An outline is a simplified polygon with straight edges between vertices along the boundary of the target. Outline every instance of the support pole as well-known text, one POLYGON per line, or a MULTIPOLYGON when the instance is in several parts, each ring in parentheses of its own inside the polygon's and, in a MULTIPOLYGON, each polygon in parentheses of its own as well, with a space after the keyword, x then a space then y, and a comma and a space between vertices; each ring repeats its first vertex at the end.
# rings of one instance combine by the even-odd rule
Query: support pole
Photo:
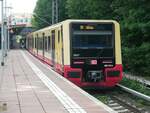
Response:
POLYGON ((55 2, 56 6, 55 9, 56 7, 55 11, 56 9, 55 19, 56 17, 55 23, 58 23, 58 0, 56 0, 56 4, 55 2))
POLYGON ((10 38, 9 25, 9 21, 8 23, 8 34, 7 39, 8 43, 7 45, 8 47, 7 48, 9 53, 10 47, 10 38))
POLYGON ((7 20, 5 16, 3 27, 4 25, 4 31, 3 29, 4 33, 4 55, 6 58, 7 54, 7 20))
POLYGON ((5 7, 4 14, 4 44, 5 42, 4 47, 4 52, 5 50, 4 55, 6 58, 7 54, 7 47, 8 43, 7 36, 7 8, 6 10, 7 4, 7 0, 3 0, 5 1, 5 5, 4 9, 5 7))
POLYGON ((59 16, 58 11, 58 0, 52 0, 52 24, 58 23, 58 14, 59 16))
POLYGON ((1 66, 4 66, 4 27, 3 22, 4 24, 3 17, 3 12, 4 14, 3 9, 3 0, 1 0, 1 66))
MULTIPOLYGON (((9 52, 10 48, 10 30, 9 32, 10 28, 10 22, 9 24, 10 21, 9 14, 10 16, 9 12, 9 8, 11 11, 12 7, 7 7, 6 5, 5 9, 5 14, 6 12, 5 16, 6 14, 7 24, 7 28, 6 33, 7 31, 6 35, 7 33, 7 52, 9 52)), ((6 2, 4 3, 6 4, 6 2)), ((5 0, 5 1, 6 1, 7 0, 5 0)))

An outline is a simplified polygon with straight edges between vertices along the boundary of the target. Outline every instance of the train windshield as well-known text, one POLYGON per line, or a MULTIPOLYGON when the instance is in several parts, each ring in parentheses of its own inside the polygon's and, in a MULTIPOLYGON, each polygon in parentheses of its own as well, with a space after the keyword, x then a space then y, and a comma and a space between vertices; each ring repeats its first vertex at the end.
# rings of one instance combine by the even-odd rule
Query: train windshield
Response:
POLYGON ((100 31, 75 31, 73 32, 73 36, 74 36, 72 40, 73 48, 99 48, 110 47, 114 46, 112 44, 112 32, 108 31, 102 31, 104 32, 100 31))
POLYGON ((113 57, 114 55, 114 33, 113 24, 107 23, 106 24, 102 23, 75 23, 73 24, 72 25, 72 49, 73 57, 113 57))

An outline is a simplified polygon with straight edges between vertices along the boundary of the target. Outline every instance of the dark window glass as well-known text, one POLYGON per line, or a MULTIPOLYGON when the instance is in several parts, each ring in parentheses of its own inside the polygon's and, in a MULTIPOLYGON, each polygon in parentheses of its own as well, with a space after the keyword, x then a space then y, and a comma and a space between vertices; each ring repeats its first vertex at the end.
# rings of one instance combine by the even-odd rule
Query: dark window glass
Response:
POLYGON ((44 47, 45 45, 44 49, 45 47, 45 51, 47 51, 47 37, 44 37, 45 41, 44 39, 45 42, 44 47))
POLYGON ((58 31, 58 44, 60 41, 60 31, 58 31))
POLYGON ((35 48, 37 48, 37 38, 35 38, 35 48))
POLYGON ((75 59, 75 57, 80 57, 84 58, 89 57, 96 57, 100 58, 109 57, 113 57, 114 55, 114 35, 113 24, 111 23, 73 23, 72 26, 72 55, 75 59))
POLYGON ((32 48, 34 48, 34 39, 32 35, 32 48))
POLYGON ((41 38, 39 38, 39 50, 43 50, 43 39, 41 38))
POLYGON ((89 31, 91 32, 87 31, 81 31, 83 32, 79 31, 75 31, 73 34, 73 41, 72 39, 73 43, 73 47, 77 48, 80 47, 78 48, 83 47, 93 48, 104 47, 112 47, 112 33, 110 32, 95 32, 89 31))
POLYGON ((51 49, 51 40, 49 35, 48 37, 48 51, 52 50, 51 49))

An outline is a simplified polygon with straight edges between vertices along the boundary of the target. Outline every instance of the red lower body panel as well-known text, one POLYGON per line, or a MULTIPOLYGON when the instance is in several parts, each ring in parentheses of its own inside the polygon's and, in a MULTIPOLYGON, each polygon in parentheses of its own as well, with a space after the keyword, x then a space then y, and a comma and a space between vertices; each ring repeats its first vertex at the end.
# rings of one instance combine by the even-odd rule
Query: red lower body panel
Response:
POLYGON ((122 80, 122 65, 120 64, 121 65, 116 65, 116 66, 112 68, 108 68, 104 69, 104 72, 105 80, 98 82, 93 83, 91 82, 82 82, 82 76, 83 78, 82 69, 78 69, 70 68, 70 66, 65 66, 64 69, 64 76, 71 81, 77 85, 81 87, 86 87, 90 86, 91 88, 91 86, 96 87, 112 87, 116 85, 116 84, 122 80), (120 73, 117 77, 113 77, 115 76, 111 77, 107 76, 107 72, 110 71, 119 71, 120 73), (76 78, 72 78, 68 77, 68 72, 79 72, 80 77, 76 78))

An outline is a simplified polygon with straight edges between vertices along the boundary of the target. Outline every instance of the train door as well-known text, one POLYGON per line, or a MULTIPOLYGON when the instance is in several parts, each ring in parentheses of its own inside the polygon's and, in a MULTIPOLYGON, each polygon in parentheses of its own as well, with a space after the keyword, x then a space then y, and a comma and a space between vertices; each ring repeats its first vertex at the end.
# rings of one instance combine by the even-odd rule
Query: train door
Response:
POLYGON ((64 54, 63 41, 63 27, 61 25, 61 49, 62 53, 61 51, 62 55, 61 53, 62 59, 62 70, 64 66, 64 54))
POLYGON ((54 67, 55 63, 55 30, 53 30, 52 33, 52 64, 54 67))
POLYGON ((63 58, 63 42, 62 31, 62 27, 60 27, 58 31, 58 35, 57 33, 58 37, 58 42, 57 47, 58 45, 57 49, 58 53, 57 54, 58 56, 57 57, 58 59, 57 60, 60 65, 59 67, 58 67, 60 71, 63 71, 63 67, 64 63, 63 58))
POLYGON ((56 59, 56 61, 59 65, 58 64, 56 68, 59 70, 61 70, 60 67, 61 69, 60 65, 61 63, 60 59, 61 61, 61 55, 60 44, 61 44, 60 40, 61 36, 60 38, 60 32, 59 28, 55 31, 57 32, 56 35, 57 38, 55 39, 57 40, 56 43, 56 49, 57 47, 56 52, 56 57, 55 55, 56 59))

